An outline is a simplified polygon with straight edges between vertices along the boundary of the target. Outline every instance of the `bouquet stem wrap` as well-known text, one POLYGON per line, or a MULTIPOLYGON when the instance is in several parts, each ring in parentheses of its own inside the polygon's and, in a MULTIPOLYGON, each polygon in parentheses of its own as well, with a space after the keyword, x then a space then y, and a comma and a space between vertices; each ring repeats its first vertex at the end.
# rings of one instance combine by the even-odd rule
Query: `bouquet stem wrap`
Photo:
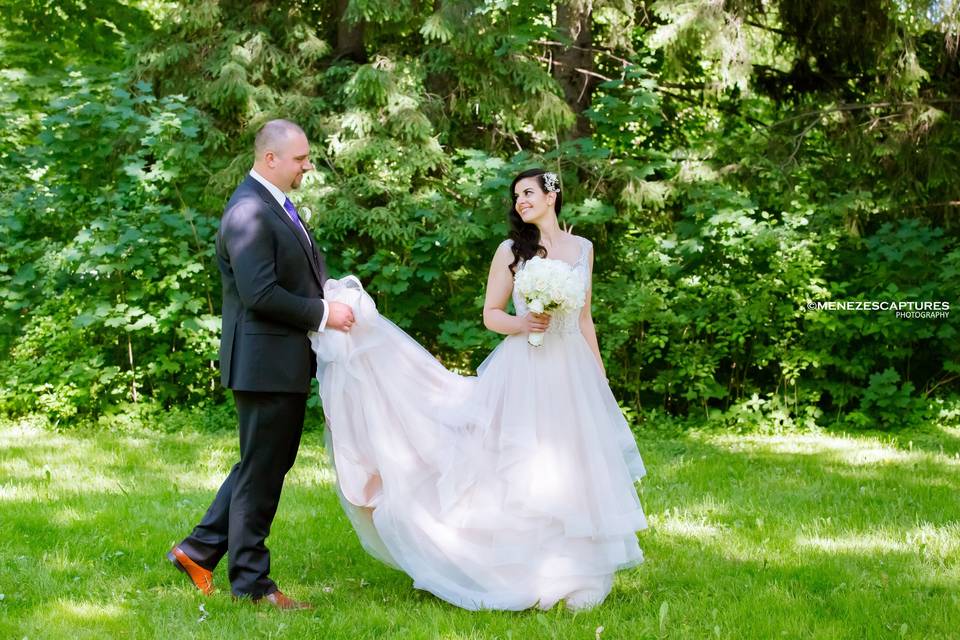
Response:
MULTIPOLYGON (((532 346, 542 346, 544 338, 544 332, 530 332, 527 337, 528 343, 532 346)), ((535 300, 528 305, 528 307, 531 311, 538 314, 543 313, 545 309, 539 301, 535 300)))

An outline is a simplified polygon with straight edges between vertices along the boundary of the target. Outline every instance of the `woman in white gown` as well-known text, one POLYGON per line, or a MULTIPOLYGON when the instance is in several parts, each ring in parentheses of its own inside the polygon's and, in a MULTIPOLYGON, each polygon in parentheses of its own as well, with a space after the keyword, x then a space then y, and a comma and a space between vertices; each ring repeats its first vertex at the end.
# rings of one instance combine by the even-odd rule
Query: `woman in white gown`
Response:
POLYGON ((354 277, 329 281, 326 297, 353 305, 356 323, 349 334, 333 331, 312 335, 319 365, 318 376, 341 501, 368 553, 412 576, 415 586, 465 609, 549 609, 562 599, 571 610, 594 606, 608 596, 615 571, 643 561, 635 532, 647 526, 633 482, 645 473, 634 439, 607 384, 589 308, 593 253, 590 241, 561 230, 557 218, 562 202, 556 175, 537 169, 522 173, 512 182, 511 238, 500 245, 490 267, 483 318, 487 328, 507 336, 470 378, 450 372, 405 333, 377 313, 373 302, 354 277), (513 274, 536 254, 572 265, 588 292, 582 309, 552 317, 530 313, 513 288, 513 274), (542 347, 528 345, 528 332, 545 332, 542 347), (505 311, 512 293, 516 316, 505 311))

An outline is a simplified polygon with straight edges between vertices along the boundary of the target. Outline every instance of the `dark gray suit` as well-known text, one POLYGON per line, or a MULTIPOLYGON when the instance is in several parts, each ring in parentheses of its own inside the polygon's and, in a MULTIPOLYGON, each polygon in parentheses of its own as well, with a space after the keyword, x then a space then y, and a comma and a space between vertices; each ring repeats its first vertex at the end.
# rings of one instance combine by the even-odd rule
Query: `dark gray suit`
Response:
POLYGON ((265 186, 248 176, 232 195, 226 207, 217 237, 217 257, 222 279, 223 313, 220 359, 222 385, 233 390, 239 419, 240 461, 231 470, 200 524, 179 546, 196 562, 211 571, 225 553, 229 553, 229 575, 234 595, 260 597, 278 589, 269 578, 269 550, 264 546, 278 503, 285 474, 294 462, 302 433, 306 401, 316 365, 306 332, 319 328, 324 312, 322 284, 327 278, 323 258, 265 186))

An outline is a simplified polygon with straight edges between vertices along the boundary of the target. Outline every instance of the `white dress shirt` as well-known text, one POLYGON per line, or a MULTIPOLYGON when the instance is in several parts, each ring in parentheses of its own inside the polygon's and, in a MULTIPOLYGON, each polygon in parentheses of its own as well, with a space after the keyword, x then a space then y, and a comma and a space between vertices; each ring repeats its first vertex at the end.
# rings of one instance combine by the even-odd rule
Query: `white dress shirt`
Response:
MULTIPOLYGON (((285 204, 287 197, 284 192, 253 169, 251 169, 249 175, 265 187, 276 200, 281 207, 286 212, 285 204)), ((322 319, 317 331, 323 332, 328 319, 329 309, 327 302, 323 299, 324 310, 322 319)), ((287 213, 292 221, 299 226, 307 237, 308 241, 313 244, 305 228, 294 219, 287 213)))

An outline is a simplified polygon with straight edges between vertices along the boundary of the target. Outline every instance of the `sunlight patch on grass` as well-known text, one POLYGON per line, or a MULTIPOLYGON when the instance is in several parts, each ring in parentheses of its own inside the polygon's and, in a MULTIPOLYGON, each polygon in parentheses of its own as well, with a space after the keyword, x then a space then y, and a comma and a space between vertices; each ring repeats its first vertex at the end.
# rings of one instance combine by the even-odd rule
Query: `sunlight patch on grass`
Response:
POLYGON ((0 464, 0 472, 14 479, 16 491, 12 493, 17 497, 10 499, 43 500, 52 492, 61 496, 76 495, 85 495, 90 493, 119 494, 123 492, 116 479, 104 475, 103 470, 112 458, 109 454, 100 454, 74 446, 68 451, 70 453, 26 450, 23 456, 0 464))
POLYGON ((651 528, 638 534, 648 562, 617 575, 613 594, 601 608, 586 612, 464 612, 412 588, 409 578, 376 562, 362 551, 331 486, 335 478, 318 432, 306 433, 270 539, 275 577, 282 588, 319 606, 313 614, 285 616, 232 603, 224 563, 216 571, 219 595, 203 600, 163 555, 202 514, 237 454, 236 433, 161 432, 128 438, 111 433, 58 433, 0 423, 0 467, 17 473, 0 481, 0 506, 12 515, 0 520, 0 593, 0 638, 70 638, 133 637, 174 639, 198 637, 388 638, 594 638, 602 625, 601 638, 658 638, 661 606, 670 602, 661 637, 706 637, 850 639, 901 636, 901 625, 909 625, 905 638, 949 637, 960 621, 960 506, 951 487, 960 487, 958 466, 946 466, 936 435, 863 436, 816 434, 765 436, 697 432, 640 441, 651 475, 639 485, 651 528))
POLYGON ((897 447, 895 443, 868 436, 851 437, 821 433, 809 433, 772 436, 723 434, 710 437, 709 441, 727 447, 734 452, 751 450, 774 453, 820 455, 827 453, 832 454, 830 460, 853 466, 863 466, 889 464, 897 464, 904 465, 931 462, 951 466, 960 466, 960 458, 951 455, 919 450, 906 450, 897 447))
POLYGON ((44 429, 33 421, 27 420, 22 420, 5 424, 3 429, 0 429, 0 450, 10 447, 21 446, 27 444, 31 441, 37 441, 45 445, 49 445, 56 436, 44 429))
MULTIPOLYGON (((47 503, 54 499, 99 495, 104 499, 122 498, 142 492, 145 488, 159 485, 169 487, 172 492, 194 491, 213 492, 219 487, 238 454, 232 446, 224 446, 224 439, 218 439, 220 446, 214 446, 199 433, 167 440, 178 453, 172 453, 170 444, 160 449, 156 440, 142 437, 117 437, 112 434, 101 434, 103 441, 98 441, 90 434, 61 434, 51 433, 29 423, 17 423, 0 432, 0 503, 47 503)), ((57 524, 68 524, 75 521, 75 516, 61 511, 57 524)))
POLYGON ((925 523, 905 533, 905 538, 908 544, 919 550, 922 554, 935 557, 945 561, 949 561, 960 567, 960 522, 955 522, 939 527, 929 523, 925 523))
POLYGON ((70 507, 65 507, 52 514, 50 518, 52 524, 59 526, 67 526, 73 524, 82 522, 86 520, 89 516, 79 512, 76 508, 70 507))
POLYGON ((861 554, 892 553, 917 554, 927 559, 952 560, 957 561, 960 550, 960 524, 955 523, 940 527, 929 523, 924 523, 916 527, 905 531, 879 529, 865 532, 853 532, 832 536, 798 536, 795 543, 800 547, 816 548, 824 551, 861 554))
POLYGON ((39 499, 38 491, 36 487, 15 484, 9 483, 0 485, 0 502, 21 502, 34 501, 39 499))
POLYGON ((693 521, 673 519, 667 519, 657 523, 651 517, 651 522, 655 527, 658 534, 663 534, 672 536, 676 536, 704 541, 716 538, 722 533, 721 528, 716 525, 702 521, 693 521))
POLYGON ((714 521, 726 515, 727 509, 725 504, 712 495, 707 494, 701 501, 684 505, 669 507, 661 513, 649 513, 647 517, 649 526, 657 535, 661 534, 702 541, 712 540, 719 537, 723 532, 725 525, 714 521))
POLYGON ((910 553, 912 549, 905 540, 897 540, 879 532, 869 532, 867 533, 852 533, 841 536, 801 536, 796 539, 796 544, 802 548, 812 548, 831 553, 853 553, 862 554, 885 553, 910 553))
POLYGON ((110 603, 95 603, 68 600, 55 603, 53 619, 65 618, 84 623, 101 622, 115 619, 123 615, 124 611, 119 605, 110 603))
POLYGON ((890 463, 907 464, 921 461, 926 456, 916 452, 908 452, 893 448, 880 446, 858 448, 851 446, 838 452, 836 458, 847 464, 854 466, 890 463))
POLYGON ((195 492, 210 493, 211 500, 230 471, 231 465, 210 465, 202 469, 178 470, 173 481, 178 492, 195 492))

